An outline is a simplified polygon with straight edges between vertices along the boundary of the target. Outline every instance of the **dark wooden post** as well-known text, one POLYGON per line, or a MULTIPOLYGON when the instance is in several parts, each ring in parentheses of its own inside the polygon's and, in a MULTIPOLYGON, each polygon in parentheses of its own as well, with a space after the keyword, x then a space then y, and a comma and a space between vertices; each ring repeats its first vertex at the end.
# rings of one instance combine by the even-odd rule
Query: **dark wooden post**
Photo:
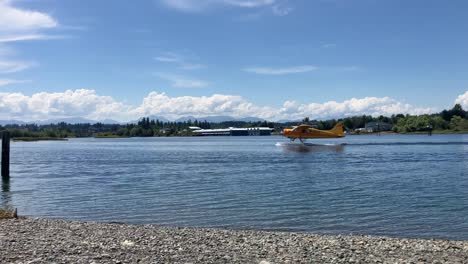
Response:
POLYGON ((7 130, 2 133, 2 146, 1 165, 1 172, 2 178, 9 178, 10 174, 10 170, 9 172, 10 166, 10 134, 7 130))
POLYGON ((427 126, 428 136, 432 136, 432 132, 433 128, 432 125, 429 125, 427 126))

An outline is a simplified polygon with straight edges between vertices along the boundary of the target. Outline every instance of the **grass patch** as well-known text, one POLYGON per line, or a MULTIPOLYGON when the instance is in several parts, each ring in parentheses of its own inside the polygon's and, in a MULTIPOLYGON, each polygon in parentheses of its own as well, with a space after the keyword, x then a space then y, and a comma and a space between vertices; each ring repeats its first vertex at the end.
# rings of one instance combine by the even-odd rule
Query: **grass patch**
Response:
POLYGON ((102 132, 94 134, 94 138, 129 138, 128 136, 120 135, 115 134, 111 132, 102 132))
POLYGON ((17 218, 17 215, 16 210, 8 209, 6 209, 0 208, 0 219, 10 219, 17 218))
MULTIPOLYGON (((432 134, 468 134, 468 130, 434 130, 433 129, 432 134)), ((428 134, 428 132, 426 131, 417 131, 419 132, 414 132, 400 133, 403 134, 428 134)))
POLYGON ((468 134, 468 130, 435 130, 434 129, 433 134, 468 134))

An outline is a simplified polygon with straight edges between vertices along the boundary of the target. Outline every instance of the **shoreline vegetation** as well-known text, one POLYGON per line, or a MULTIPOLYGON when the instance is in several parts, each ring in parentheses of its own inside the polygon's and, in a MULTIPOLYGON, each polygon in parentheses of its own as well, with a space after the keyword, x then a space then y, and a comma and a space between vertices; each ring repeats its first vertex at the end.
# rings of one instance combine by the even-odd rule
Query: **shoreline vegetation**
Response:
POLYGON ((0 222, 3 219, 10 219, 17 218, 17 211, 15 210, 10 209, 6 209, 0 208, 0 222))
MULTIPOLYGON (((300 121, 279 122, 257 121, 253 122, 239 121, 211 122, 196 120, 192 120, 177 122, 154 120, 147 117, 140 119, 137 123, 119 124, 105 124, 101 123, 91 124, 74 124, 62 123, 45 125, 29 124, 0 126, 0 131, 5 130, 9 131, 13 139, 19 141, 32 141, 87 137, 104 138, 154 137, 193 136, 191 127, 198 127, 202 129, 216 129, 234 127, 244 128, 261 127, 268 127, 274 130, 273 135, 278 134, 285 128, 295 126, 301 123, 309 123, 320 129, 329 130, 337 123, 341 121, 349 134, 370 134, 360 131, 366 124, 373 122, 390 125, 391 130, 376 132, 383 133, 416 134, 424 134, 430 131, 434 134, 459 134, 468 133, 468 113, 458 103, 452 109, 429 115, 407 115, 399 114, 388 117, 383 116, 375 117, 366 115, 326 120, 311 120, 307 117, 300 121)), ((371 132, 376 133, 375 128, 371 132)))
POLYGON ((270 231, 218 229, 212 228, 195 228, 167 227, 155 225, 137 225, 114 223, 80 222, 73 221, 30 218, 0 220, 0 242, 2 246, 1 263, 18 263, 22 262, 47 263, 55 262, 66 263, 260 263, 264 264, 273 263, 468 263, 468 241, 433 239, 397 238, 378 236, 346 235, 324 235, 305 233, 270 231))
POLYGON ((120 135, 113 134, 110 132, 106 132, 104 133, 98 133, 94 135, 94 138, 102 139, 109 138, 130 138, 130 136, 120 135))
MULTIPOLYGON (((434 130, 433 129, 432 134, 468 134, 468 130, 434 130)), ((409 132, 407 133, 398 133, 401 134, 427 134, 427 132, 409 132)))
POLYGON ((68 139, 68 138, 50 137, 15 137, 11 140, 21 142, 27 142, 44 141, 67 141, 68 139))
MULTIPOLYGON (((382 135, 424 135, 428 134, 428 131, 405 132, 404 132, 384 131, 380 132, 378 132, 382 135)), ((432 134, 468 134, 468 130, 432 130, 432 134)), ((352 132, 348 134, 351 135, 369 135, 376 134, 376 132, 369 133, 365 133, 361 132, 360 133, 352 132)))

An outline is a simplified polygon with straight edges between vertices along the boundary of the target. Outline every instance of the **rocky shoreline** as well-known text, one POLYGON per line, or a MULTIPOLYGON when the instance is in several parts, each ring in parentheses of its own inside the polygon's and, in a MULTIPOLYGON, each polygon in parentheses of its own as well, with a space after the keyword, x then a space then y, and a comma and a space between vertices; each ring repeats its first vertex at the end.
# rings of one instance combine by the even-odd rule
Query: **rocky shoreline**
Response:
POLYGON ((367 236, 322 235, 282 232, 249 231, 199 228, 173 228, 154 225, 131 225, 27 218, 0 220, 0 263, 260 263, 264 264, 269 263, 468 263, 468 241, 458 241, 392 238, 367 236))

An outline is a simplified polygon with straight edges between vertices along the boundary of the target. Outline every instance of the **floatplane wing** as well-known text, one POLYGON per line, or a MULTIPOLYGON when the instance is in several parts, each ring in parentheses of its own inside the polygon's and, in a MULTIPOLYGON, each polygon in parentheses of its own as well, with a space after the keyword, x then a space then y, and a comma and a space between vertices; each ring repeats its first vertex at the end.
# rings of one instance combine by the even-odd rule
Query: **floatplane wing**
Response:
POLYGON ((340 138, 345 136, 343 125, 339 122, 336 126, 329 130, 321 130, 313 128, 309 125, 303 124, 293 128, 289 129, 283 129, 283 136, 290 138, 293 142, 296 138, 302 141, 302 139, 326 138, 340 138))

